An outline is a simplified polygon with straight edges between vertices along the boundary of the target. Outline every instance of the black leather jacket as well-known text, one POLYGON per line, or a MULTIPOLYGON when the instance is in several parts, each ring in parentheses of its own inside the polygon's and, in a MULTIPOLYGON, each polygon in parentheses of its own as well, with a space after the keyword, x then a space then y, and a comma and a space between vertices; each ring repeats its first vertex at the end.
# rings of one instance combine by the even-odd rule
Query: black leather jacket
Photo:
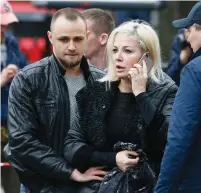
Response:
MULTIPOLYGON (((29 65, 17 74, 12 83, 10 90, 8 106, 9 143, 4 150, 5 156, 9 162, 15 169, 18 172, 21 182, 34 192, 43 192, 40 190, 49 184, 54 184, 57 186, 58 184, 67 183, 72 172, 72 169, 64 158, 63 153, 64 140, 70 126, 70 110, 68 90, 67 85, 63 76, 65 74, 65 70, 60 66, 54 56, 50 56, 34 64, 29 65)), ((105 73, 93 66, 89 66, 84 56, 81 63, 81 67, 87 84, 92 84, 97 79, 101 78, 105 73)))

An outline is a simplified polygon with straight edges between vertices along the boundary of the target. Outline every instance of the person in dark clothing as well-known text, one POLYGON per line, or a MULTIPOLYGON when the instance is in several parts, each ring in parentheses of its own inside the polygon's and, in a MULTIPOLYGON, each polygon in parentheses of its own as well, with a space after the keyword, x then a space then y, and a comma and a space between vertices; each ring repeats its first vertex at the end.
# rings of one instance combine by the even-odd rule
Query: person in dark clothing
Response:
POLYGON ((179 87, 180 81, 180 75, 183 68, 189 61, 191 57, 193 54, 193 52, 190 45, 187 41, 188 36, 188 32, 186 29, 182 29, 180 30, 179 30, 174 39, 172 45, 171 54, 171 58, 169 62, 167 72, 166 72, 176 83, 179 87))
POLYGON ((12 7, 10 5, 7 1, 3 1, 1 5, 1 72, 0 76, 1 92, 1 141, 5 143, 6 142, 8 137, 7 134, 7 126, 8 96, 10 85, 13 78, 16 74, 18 70, 26 66, 26 61, 24 56, 19 49, 18 44, 14 36, 13 36, 7 32, 7 29, 9 25, 15 22, 19 22, 17 18, 12 11, 12 7))
MULTIPOLYGON (((7 126, 7 122, 8 104, 8 97, 10 85, 13 78, 17 73, 19 69, 21 69, 26 66, 26 61, 24 56, 19 49, 16 39, 12 35, 6 34, 5 36, 4 45, 2 45, 1 49, 1 53, 2 55, 4 54, 6 58, 4 58, 1 62, 1 109, 1 120, 2 126, 7 126), (4 48, 2 47, 6 47, 5 51, 3 50, 4 48)), ((3 135, 6 139, 7 137, 3 135)))
POLYGON ((187 41, 191 44, 194 54, 187 65, 184 68, 181 74, 181 81, 177 96, 174 103, 168 134, 167 144, 161 166, 161 170, 156 188, 155 193, 201 193, 201 185, 200 181, 201 175, 201 125, 201 2, 197 2, 194 6, 186 18, 174 21, 173 26, 177 28, 186 28, 188 31, 188 37, 187 41))
MULTIPOLYGON (((105 77, 91 86, 83 88, 76 96, 79 109, 78 115, 80 119, 75 121, 69 132, 65 141, 64 154, 69 163, 80 170, 83 171, 92 166, 106 166, 111 168, 118 167, 121 171, 125 172, 132 168, 137 167, 140 160, 138 152, 127 150, 123 150, 117 153, 113 151, 113 146, 119 142, 136 144, 146 152, 149 163, 157 175, 166 142, 166 135, 173 103, 177 91, 177 87, 174 81, 162 71, 161 62, 159 41, 155 32, 149 24, 138 20, 123 23, 112 32, 107 45, 107 53, 108 71, 105 77), (148 65, 148 60, 143 60, 146 53, 153 63, 148 65)), ((93 189, 92 192, 98 191, 89 185, 93 189)))
POLYGON ((21 192, 42 193, 55 193, 59 191, 63 185, 70 187, 74 180, 81 182, 100 179, 97 175, 106 173, 99 168, 92 168, 85 173, 81 173, 77 170, 71 167, 65 159, 63 155, 64 139, 72 123, 76 118, 75 114, 77 107, 75 99, 76 92, 87 84, 92 84, 97 79, 101 78, 105 73, 93 66, 89 66, 83 55, 86 47, 87 35, 87 30, 85 20, 80 12, 70 8, 64 8, 55 13, 51 21, 50 31, 48 31, 48 37, 53 46, 53 55, 45 58, 33 64, 27 66, 18 73, 12 82, 9 95, 8 109, 9 119, 8 117, 9 131, 9 142, 4 150, 7 159, 13 168, 18 172, 21 183, 25 186, 22 186, 21 192))
MULTIPOLYGON (((3 149, 8 141, 8 128, 7 124, 8 108, 8 98, 9 90, 13 77, 18 73, 19 69, 23 68, 26 64, 26 60, 24 56, 20 50, 16 39, 13 35, 8 32, 8 27, 14 23, 18 22, 17 18, 13 12, 11 5, 5 0, 1 0, 1 11, 0 15, 1 21, 1 38, 0 36, 1 44, 1 56, 0 54, 1 64, 0 82, 1 88, 1 162, 6 162, 3 153, 3 149)), ((2 185, 5 191, 11 193, 16 192, 15 188, 19 186, 19 182, 15 173, 12 168, 8 167, 1 167, 1 179, 2 185)))

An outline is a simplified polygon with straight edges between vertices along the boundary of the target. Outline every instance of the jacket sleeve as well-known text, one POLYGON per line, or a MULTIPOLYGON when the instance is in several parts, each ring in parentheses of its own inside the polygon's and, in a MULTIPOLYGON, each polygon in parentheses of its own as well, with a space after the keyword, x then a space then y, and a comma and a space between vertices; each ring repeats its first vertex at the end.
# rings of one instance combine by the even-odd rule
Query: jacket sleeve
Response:
POLYGON ((16 76, 13 81, 10 88, 9 98, 8 105, 8 115, 9 137, 9 146, 11 153, 10 161, 12 166, 12 160, 21 164, 25 168, 29 171, 34 173, 38 173, 47 177, 51 179, 62 180, 66 181, 70 178, 72 170, 67 164, 64 158, 60 157, 48 146, 41 142, 38 136, 38 125, 36 115, 36 113, 32 104, 31 95, 34 93, 31 93, 31 85, 28 79, 23 71, 20 71, 16 76))
POLYGON ((23 68, 27 65, 27 61, 23 53, 19 50, 20 60, 20 68, 22 69, 23 68))
POLYGON ((197 136, 199 136, 201 121, 200 117, 201 113, 201 98, 200 100, 201 92, 201 68, 193 64, 188 64, 183 70, 181 77, 181 82, 175 102, 173 107, 168 135, 168 140, 163 159, 161 167, 161 171, 157 185, 154 193, 173 193, 178 192, 178 188, 179 182, 182 177, 182 170, 184 170, 184 166, 188 159, 191 159, 190 154, 193 148, 192 147, 196 141, 197 136))
POLYGON ((172 111, 173 106, 178 89, 178 87, 174 84, 169 88, 167 97, 166 98, 165 104, 162 109, 161 114, 159 111, 156 115, 154 119, 155 119, 155 122, 158 122, 158 126, 156 123, 156 128, 159 128, 157 132, 157 138, 160 145, 162 149, 162 151, 164 151, 167 140, 167 134, 170 121, 170 119, 172 111))
POLYGON ((21 51, 18 45, 17 41, 14 36, 9 36, 10 42, 12 42, 8 45, 9 47, 8 51, 7 55, 8 53, 7 63, 10 64, 14 64, 18 66, 18 68, 22 69, 23 68, 27 65, 27 63, 26 59, 24 55, 21 51))
MULTIPOLYGON (((154 104, 149 101, 149 103, 147 103, 146 108, 144 106, 144 111, 148 112, 149 114, 150 115, 145 118, 149 117, 149 121, 148 119, 147 121, 146 138, 148 146, 148 151, 151 151, 153 154, 153 151, 163 153, 164 151, 167 139, 167 132, 169 124, 170 118, 171 113, 173 105, 178 88, 174 83, 166 92, 165 101, 160 111, 154 106, 154 104)), ((142 105, 144 103, 138 103, 142 105)))
POLYGON ((65 140, 64 151, 64 156, 67 160, 68 162, 72 164, 73 167, 79 169, 80 171, 84 171, 88 168, 92 166, 112 166, 116 165, 116 152, 104 152, 96 151, 87 141, 83 130, 80 126, 79 120, 79 116, 77 113, 77 118, 73 125, 69 131, 67 136, 65 140))
POLYGON ((27 65, 27 61, 24 54, 22 52, 19 47, 17 41, 16 43, 16 50, 18 54, 19 62, 19 68, 22 69, 27 65))

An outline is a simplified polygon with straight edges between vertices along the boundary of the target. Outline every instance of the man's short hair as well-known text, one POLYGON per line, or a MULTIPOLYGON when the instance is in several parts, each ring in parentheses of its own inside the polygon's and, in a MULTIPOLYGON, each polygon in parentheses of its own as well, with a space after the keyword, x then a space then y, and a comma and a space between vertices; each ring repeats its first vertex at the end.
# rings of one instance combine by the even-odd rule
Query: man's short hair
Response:
POLYGON ((201 30, 201 25, 199 24, 194 23, 196 24, 192 25, 196 27, 194 28, 199 31, 201 30))
POLYGON ((113 18, 109 12, 107 11, 101 10, 103 9, 91 8, 93 9, 88 9, 83 12, 83 15, 86 20, 88 19, 92 21, 94 25, 92 26, 92 30, 93 30, 95 34, 99 35, 103 33, 107 33, 109 35, 115 27, 115 23, 113 18))
POLYGON ((52 28, 55 22, 59 17, 64 16, 67 20, 74 21, 78 19, 79 18, 81 18, 84 22, 86 24, 85 20, 82 14, 78 11, 72 8, 64 8, 59 10, 53 15, 50 26, 50 30, 52 30, 52 28))

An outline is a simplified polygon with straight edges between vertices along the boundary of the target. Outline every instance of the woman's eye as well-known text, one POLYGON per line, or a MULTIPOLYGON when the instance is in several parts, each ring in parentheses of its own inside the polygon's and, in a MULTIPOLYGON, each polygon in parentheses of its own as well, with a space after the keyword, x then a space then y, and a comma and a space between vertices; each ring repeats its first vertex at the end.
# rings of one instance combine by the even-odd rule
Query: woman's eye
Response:
POLYGON ((118 52, 117 51, 117 49, 115 48, 111 51, 114 53, 118 52))
POLYGON ((127 53, 132 53, 132 51, 127 49, 124 51, 127 53))

